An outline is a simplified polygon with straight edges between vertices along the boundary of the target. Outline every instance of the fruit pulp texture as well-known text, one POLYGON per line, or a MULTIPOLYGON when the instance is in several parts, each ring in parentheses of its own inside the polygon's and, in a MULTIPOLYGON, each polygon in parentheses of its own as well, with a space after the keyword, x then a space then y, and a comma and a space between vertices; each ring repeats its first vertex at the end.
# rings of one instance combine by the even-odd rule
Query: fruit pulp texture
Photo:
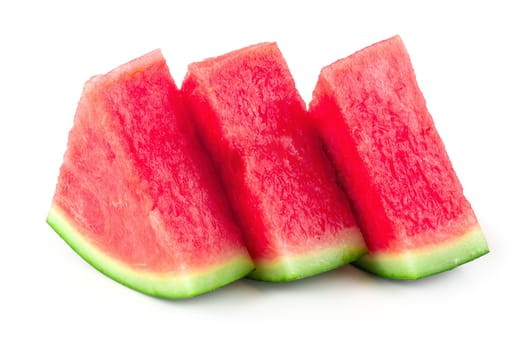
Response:
POLYGON ((180 92, 175 85, 160 51, 155 51, 107 74, 93 78, 87 83, 78 107, 52 205, 60 209, 83 238, 102 253, 138 271, 159 273, 186 274, 223 264, 235 258, 249 258, 239 230, 233 219, 224 193, 210 161, 199 143, 185 110, 180 92))
POLYGON ((310 113, 321 133, 353 205, 370 252, 385 252, 394 253, 431 246, 457 238, 477 226, 477 220, 453 168, 442 141, 438 134, 419 87, 407 52, 400 38, 394 37, 357 52, 322 69, 310 106, 310 113))
POLYGON ((264 43, 236 51, 226 55, 190 65, 181 90, 187 99, 205 143, 221 174, 239 221, 245 233, 245 241, 256 264, 279 264, 291 257, 307 256, 311 253, 336 247, 356 252, 349 255, 342 264, 363 254, 366 249, 343 191, 336 184, 335 171, 323 152, 319 137, 315 133, 306 116, 305 106, 297 91, 293 80, 283 57, 275 44, 264 43))

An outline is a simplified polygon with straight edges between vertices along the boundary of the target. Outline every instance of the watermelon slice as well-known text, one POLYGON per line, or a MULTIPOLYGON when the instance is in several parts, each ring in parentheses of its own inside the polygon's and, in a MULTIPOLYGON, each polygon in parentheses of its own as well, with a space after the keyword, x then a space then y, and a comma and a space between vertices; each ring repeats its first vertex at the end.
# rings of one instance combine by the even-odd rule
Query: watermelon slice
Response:
POLYGON ((321 140, 315 135, 307 117, 304 103, 299 95, 285 61, 275 43, 262 43, 218 57, 191 64, 181 89, 191 109, 206 146, 221 174, 231 202, 245 235, 245 240, 257 269, 248 277, 269 281, 287 281, 314 275, 351 262, 364 254, 366 248, 344 193, 337 185, 335 171, 322 150, 321 140))
POLYGON ((310 106, 310 113, 321 133, 353 205, 369 251, 367 255, 357 262, 358 266, 382 276, 403 279, 415 279, 447 270, 476 258, 488 252, 487 244, 470 204, 467 200, 430 115, 419 87, 407 52, 400 37, 396 36, 367 48, 322 69, 310 106))
POLYGON ((120 67, 105 75, 92 78, 86 84, 78 106, 52 204, 47 221, 62 238, 80 255, 101 272, 131 288, 147 294, 170 298, 185 298, 212 290, 242 277, 253 270, 253 264, 243 242, 241 232, 235 223, 225 195, 211 163, 197 138, 182 101, 182 96, 173 81, 161 52, 157 50, 120 67))

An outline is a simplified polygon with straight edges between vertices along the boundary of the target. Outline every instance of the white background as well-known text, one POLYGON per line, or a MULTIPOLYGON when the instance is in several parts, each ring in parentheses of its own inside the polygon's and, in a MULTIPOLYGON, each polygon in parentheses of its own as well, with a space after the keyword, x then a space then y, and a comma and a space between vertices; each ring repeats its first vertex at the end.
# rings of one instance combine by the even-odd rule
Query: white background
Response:
POLYGON ((87 1, 82 4, 14 1, 15 5, 0 4, 0 349, 35 348, 114 349, 199 348, 355 348, 429 349, 524 348, 525 308, 524 267, 524 174, 525 28, 523 7, 504 1, 462 3, 458 1, 411 4, 368 1, 347 2, 321 1, 317 3, 266 1, 258 3, 219 1, 208 3, 188 0, 180 3, 87 1), (303 98, 308 102, 320 68, 357 50, 395 34, 401 34, 411 56, 419 82, 454 165, 489 241, 492 253, 452 271, 419 281, 399 282, 376 278, 348 266, 310 279, 279 285, 243 280, 212 293, 186 301, 167 301, 144 296, 110 280, 83 262, 45 223, 69 130, 84 81, 158 47, 162 48, 177 84, 181 84, 188 63, 262 41, 277 41, 287 60, 303 98))

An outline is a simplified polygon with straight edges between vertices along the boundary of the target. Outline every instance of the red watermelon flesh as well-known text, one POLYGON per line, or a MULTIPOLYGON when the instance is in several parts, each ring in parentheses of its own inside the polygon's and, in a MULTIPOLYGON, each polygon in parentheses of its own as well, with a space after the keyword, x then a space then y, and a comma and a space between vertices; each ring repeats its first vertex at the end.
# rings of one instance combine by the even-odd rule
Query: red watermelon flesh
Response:
POLYGON ((310 276, 346 264, 364 254, 366 249, 344 193, 336 184, 335 172, 322 150, 322 146, 307 119, 305 105, 299 95, 285 61, 275 43, 263 43, 190 65, 182 90, 192 111, 203 140, 221 175, 237 217, 244 231, 246 243, 256 266, 251 278, 272 281, 286 281, 310 276))
POLYGON ((211 163, 199 142, 186 112, 180 92, 175 85, 161 52, 157 50, 124 65, 105 75, 95 77, 87 82, 78 106, 52 204, 47 221, 73 249, 96 268, 121 283, 144 293, 169 298, 182 298, 197 295, 219 287, 242 277, 253 270, 253 265, 231 213, 225 195, 211 163))
POLYGON ((321 133, 353 205, 369 251, 357 264, 375 273, 389 277, 407 279, 418 278, 447 270, 487 253, 488 247, 471 206, 467 200, 430 115, 424 98, 417 84, 411 61, 400 37, 396 36, 367 48, 322 69, 310 106, 310 113, 321 133))

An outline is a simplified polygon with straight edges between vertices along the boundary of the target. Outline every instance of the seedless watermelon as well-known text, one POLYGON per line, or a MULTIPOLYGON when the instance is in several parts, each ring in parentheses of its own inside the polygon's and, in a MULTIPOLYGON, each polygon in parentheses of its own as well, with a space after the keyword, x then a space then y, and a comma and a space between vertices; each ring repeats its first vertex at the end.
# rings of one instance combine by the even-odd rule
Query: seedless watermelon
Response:
POLYGON ((322 134, 330 154, 334 161, 354 207, 369 250, 368 254, 357 262, 359 266, 383 276, 405 279, 419 278, 446 270, 478 257, 488 252, 487 244, 470 204, 467 200, 430 115, 419 87, 407 52, 400 37, 396 36, 367 48, 322 69, 310 106, 310 113, 322 134))
POLYGON ((182 298, 197 295, 219 287, 242 277, 253 270, 253 265, 231 213, 224 193, 210 161, 202 149, 187 115, 180 92, 175 85, 160 51, 155 51, 120 67, 105 75, 95 77, 87 82, 78 106, 52 204, 47 221, 72 248, 93 266, 115 280, 144 293, 169 298, 182 298))
POLYGON ((191 108, 204 142, 221 174, 232 204, 245 235, 245 241, 257 268, 250 277, 270 281, 286 281, 310 276, 339 266, 354 260, 366 252, 366 248, 344 193, 336 184, 335 172, 322 150, 321 143, 307 120, 305 105, 298 93, 285 61, 275 43, 263 43, 190 65, 181 89, 191 108))

